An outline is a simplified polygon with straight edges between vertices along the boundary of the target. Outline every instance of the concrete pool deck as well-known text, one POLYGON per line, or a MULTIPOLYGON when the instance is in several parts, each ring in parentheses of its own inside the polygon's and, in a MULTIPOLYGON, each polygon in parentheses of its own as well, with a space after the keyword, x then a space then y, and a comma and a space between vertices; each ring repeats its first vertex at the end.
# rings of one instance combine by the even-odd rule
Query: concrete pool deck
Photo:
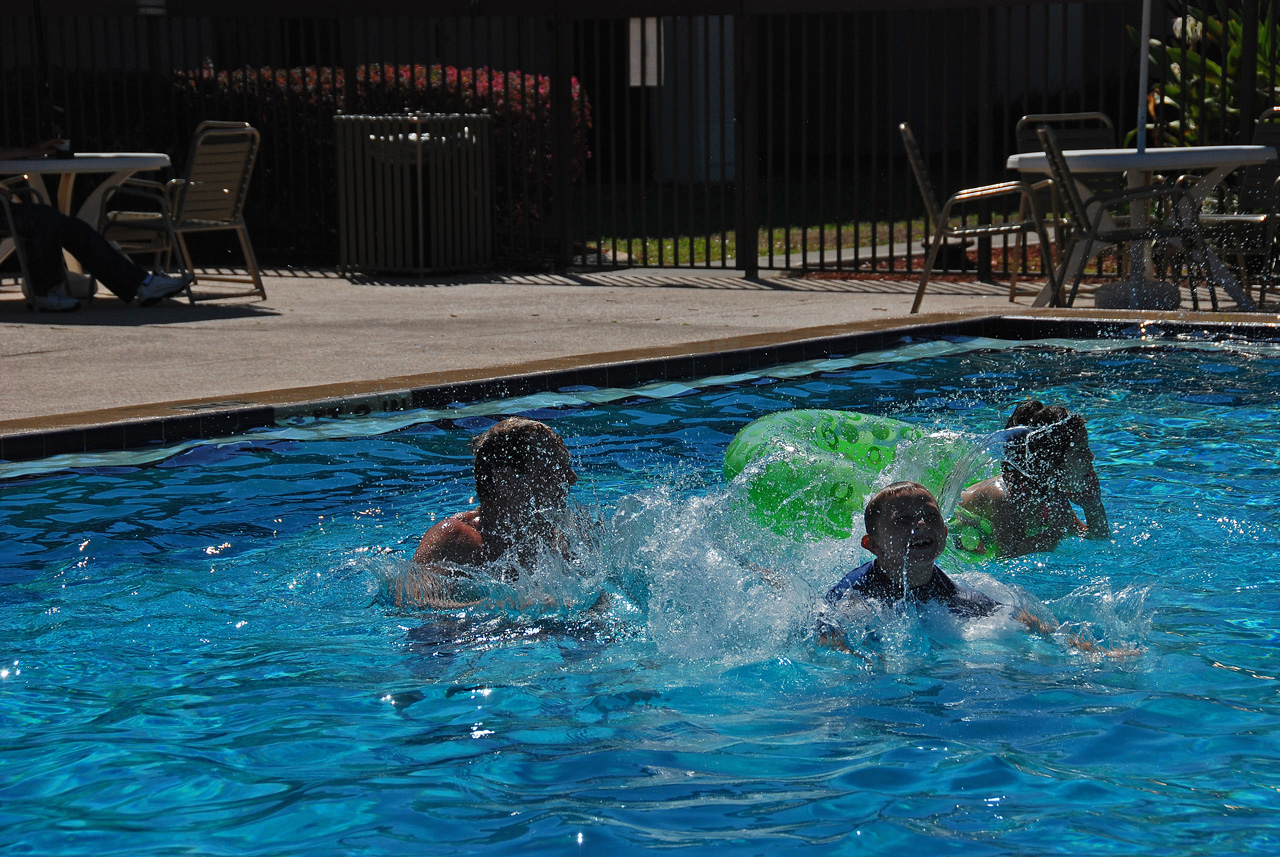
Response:
MULTIPOLYGON (((485 275, 453 278, 354 280, 323 272, 267 277, 268 301, 239 299, 191 305, 181 300, 150 308, 127 306, 105 293, 71 315, 31 314, 12 287, 0 292, 4 363, 0 388, 0 458, 32 457, 31 437, 106 425, 136 425, 149 420, 273 407, 277 416, 322 401, 396 396, 407 390, 661 359, 692 358, 736 350, 774 347, 867 331, 1019 313, 1087 318, 1097 311, 1031 310, 1029 296, 1010 304, 1006 286, 967 282, 932 282, 920 316, 908 315, 915 285, 909 281, 815 280, 778 275, 745 281, 738 273, 645 270, 571 275, 485 275)), ((1280 323, 1275 314, 1111 313, 1105 317, 1280 323)), ((228 433, 254 421, 223 420, 228 433)), ((142 440, 172 440, 152 433, 142 440)))

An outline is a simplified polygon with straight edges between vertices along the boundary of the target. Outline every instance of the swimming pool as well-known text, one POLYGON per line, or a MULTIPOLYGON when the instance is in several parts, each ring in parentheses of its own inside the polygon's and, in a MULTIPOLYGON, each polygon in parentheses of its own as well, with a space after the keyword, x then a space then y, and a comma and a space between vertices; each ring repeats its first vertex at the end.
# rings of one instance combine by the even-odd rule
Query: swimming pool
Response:
POLYGON ((909 344, 890 352, 636 390, 572 390, 503 404, 298 424, 162 453, 126 453, 9 467, 0 486, 4 628, 0 640, 0 829, 12 853, 622 853, 684 847, 707 853, 873 853, 895 849, 964 854, 1273 852, 1280 843, 1277 664, 1280 513, 1276 510, 1280 345, 1186 339, 1018 343, 970 339, 909 344), (1102 660, 998 624, 945 629, 908 616, 884 633, 873 666, 812 643, 813 601, 862 555, 852 542, 791 543, 749 525, 718 476, 723 449, 740 426, 767 411, 796 407, 850 408, 978 434, 995 430, 1023 394, 1068 402, 1088 416, 1114 537, 1110 543, 1069 542, 1053 554, 950 567, 979 589, 1037 599, 1071 630, 1144 652, 1133 659, 1102 660), (550 421, 567 438, 581 477, 574 496, 598 527, 586 531, 571 569, 547 563, 506 595, 532 595, 537 607, 423 617, 394 610, 384 590, 433 519, 469 503, 467 438, 505 411, 550 421), (620 593, 607 617, 585 620, 581 608, 603 589, 620 593), (750 562, 786 571, 785 589, 763 586, 750 562))

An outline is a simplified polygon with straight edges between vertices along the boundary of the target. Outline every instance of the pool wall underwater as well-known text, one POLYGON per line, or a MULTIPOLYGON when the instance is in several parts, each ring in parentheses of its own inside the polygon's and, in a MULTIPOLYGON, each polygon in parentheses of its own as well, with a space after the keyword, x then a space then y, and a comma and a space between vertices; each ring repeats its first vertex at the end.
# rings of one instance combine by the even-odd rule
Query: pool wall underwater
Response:
POLYGON ((172 445, 195 440, 225 437, 303 417, 322 418, 447 407, 454 403, 501 399, 578 386, 633 387, 643 383, 727 374, 840 354, 852 355, 881 350, 906 341, 950 337, 986 337, 1019 341, 1052 338, 1157 338, 1174 334, 1267 341, 1280 340, 1280 325, 1251 321, 1178 317, 1130 318, 1075 312, 1069 317, 1045 315, 994 315, 905 324, 899 320, 830 328, 845 331, 826 335, 823 330, 801 331, 795 334, 771 334, 700 343, 660 356, 622 355, 591 355, 531 367, 527 373, 475 378, 459 377, 436 383, 428 375, 334 388, 313 388, 252 394, 233 399, 181 402, 118 413, 97 412, 0 429, 0 461, 19 462, 72 453, 101 452, 172 445))

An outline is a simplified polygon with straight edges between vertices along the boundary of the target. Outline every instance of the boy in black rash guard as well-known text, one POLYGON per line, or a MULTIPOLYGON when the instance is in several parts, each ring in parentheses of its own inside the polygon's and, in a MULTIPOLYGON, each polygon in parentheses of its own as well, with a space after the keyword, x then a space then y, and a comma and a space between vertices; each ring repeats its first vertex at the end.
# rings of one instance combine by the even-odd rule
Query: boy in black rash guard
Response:
POLYGON ((861 544, 876 557, 850 572, 826 594, 825 601, 833 606, 852 591, 867 599, 899 601, 906 597, 922 603, 931 601, 943 604, 953 613, 964 618, 978 618, 992 614, 1001 604, 976 590, 954 581, 935 564, 947 545, 948 530, 936 501, 924 486, 913 482, 896 482, 879 491, 868 503, 864 511, 866 531, 861 544))
MULTIPOLYGON (((1003 605, 979 591, 951 579, 936 563, 947 545, 948 529, 936 500, 924 486, 913 482, 895 482, 875 494, 864 509, 865 534, 861 544, 876 557, 850 572, 828 591, 824 599, 826 608, 834 608, 853 592, 867 600, 898 602, 908 598, 918 603, 934 602, 944 606, 953 614, 965 620, 990 616, 1003 605)), ((1135 649, 1106 649, 1070 633, 1064 640, 1072 648, 1111 657, 1135 656, 1141 652, 1135 649)), ((1023 609, 1017 609, 1011 617, 1034 632, 1048 636, 1058 630, 1057 623, 1034 615, 1023 609)), ((826 621, 820 620, 818 629, 819 641, 847 651, 841 631, 826 621)))

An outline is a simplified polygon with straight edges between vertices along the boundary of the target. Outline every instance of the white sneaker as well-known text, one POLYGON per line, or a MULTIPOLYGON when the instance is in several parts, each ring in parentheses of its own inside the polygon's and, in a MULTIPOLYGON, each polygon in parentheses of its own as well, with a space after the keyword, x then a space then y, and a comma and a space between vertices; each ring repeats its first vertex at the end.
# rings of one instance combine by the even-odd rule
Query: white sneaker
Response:
POLYGON ((176 295, 187 288, 181 278, 158 272, 151 275, 150 279, 139 287, 136 293, 140 306, 149 306, 176 295))
POLYGON ((58 313, 74 311, 80 309, 80 303, 67 294, 63 286, 59 285, 44 295, 33 294, 28 301, 28 309, 34 312, 51 312, 58 313))

